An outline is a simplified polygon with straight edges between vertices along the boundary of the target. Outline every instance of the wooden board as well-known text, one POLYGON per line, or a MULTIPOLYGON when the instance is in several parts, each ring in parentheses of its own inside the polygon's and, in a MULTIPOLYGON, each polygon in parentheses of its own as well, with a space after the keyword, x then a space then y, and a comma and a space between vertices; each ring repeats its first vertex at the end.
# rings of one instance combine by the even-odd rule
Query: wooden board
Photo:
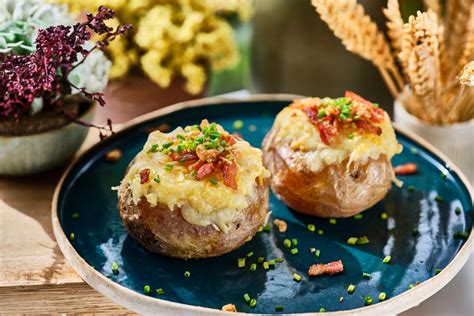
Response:
MULTIPOLYGON (((129 313, 126 309, 112 302, 87 285, 66 262, 56 243, 52 230, 51 221, 51 202, 54 189, 65 168, 46 173, 22 177, 0 177, 0 313, 82 313, 86 312, 129 313)), ((80 152, 99 140, 97 131, 91 130, 80 152)))

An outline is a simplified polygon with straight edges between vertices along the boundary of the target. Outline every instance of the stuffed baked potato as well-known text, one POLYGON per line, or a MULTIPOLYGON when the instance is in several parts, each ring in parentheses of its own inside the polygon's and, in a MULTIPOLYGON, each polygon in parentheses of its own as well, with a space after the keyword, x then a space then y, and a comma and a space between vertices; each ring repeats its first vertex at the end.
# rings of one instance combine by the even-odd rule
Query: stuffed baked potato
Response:
POLYGON ((272 128, 263 141, 263 155, 264 163, 272 175, 271 187, 275 194, 290 207, 303 213, 324 217, 349 217, 370 207, 383 198, 388 191, 394 178, 390 158, 400 152, 402 148, 397 142, 389 117, 378 105, 370 102, 351 92, 346 92, 345 97, 336 99, 324 98, 309 98, 296 100, 278 114, 272 128))
POLYGON ((118 188, 118 202, 120 215, 125 226, 131 235, 150 251, 184 259, 217 256, 233 250, 252 238, 267 216, 269 193, 268 184, 269 172, 263 167, 261 151, 252 147, 245 141, 224 131, 221 126, 204 120, 200 125, 178 128, 168 134, 157 131, 151 133, 143 149, 130 164, 125 176, 118 188))

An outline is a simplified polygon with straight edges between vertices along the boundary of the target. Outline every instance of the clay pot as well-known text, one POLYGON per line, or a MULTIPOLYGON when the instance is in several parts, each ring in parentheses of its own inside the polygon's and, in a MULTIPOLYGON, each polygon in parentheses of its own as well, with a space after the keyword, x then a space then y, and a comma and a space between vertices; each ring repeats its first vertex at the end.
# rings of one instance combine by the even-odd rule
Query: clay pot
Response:
POLYGON ((109 117, 114 124, 126 122, 130 119, 166 106, 180 102, 203 97, 206 91, 206 88, 200 94, 192 95, 184 90, 185 80, 181 77, 174 79, 169 88, 162 88, 142 74, 132 74, 120 80, 110 82, 105 92, 106 105, 98 110, 94 123, 99 124, 105 124, 109 117))

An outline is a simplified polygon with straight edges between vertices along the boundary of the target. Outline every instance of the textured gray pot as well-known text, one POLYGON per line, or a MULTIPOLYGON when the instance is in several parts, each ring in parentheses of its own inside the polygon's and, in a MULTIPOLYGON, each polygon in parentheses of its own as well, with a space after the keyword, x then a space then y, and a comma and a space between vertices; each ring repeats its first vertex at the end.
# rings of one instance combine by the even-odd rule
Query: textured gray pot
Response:
MULTIPOLYGON (((0 175, 27 175, 47 171, 63 164, 72 157, 82 144, 87 134, 88 128, 74 123, 69 123, 61 127, 34 134, 27 135, 9 136, 0 135, 0 175)), ((96 106, 92 103, 88 108, 80 117, 81 120, 90 121, 95 113, 96 106)))

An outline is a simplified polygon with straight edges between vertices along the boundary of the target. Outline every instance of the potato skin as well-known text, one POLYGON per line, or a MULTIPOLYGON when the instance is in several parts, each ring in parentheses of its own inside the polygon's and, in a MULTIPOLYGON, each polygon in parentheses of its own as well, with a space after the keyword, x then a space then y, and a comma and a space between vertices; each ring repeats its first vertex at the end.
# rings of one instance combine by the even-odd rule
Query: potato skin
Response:
POLYGON ((374 205, 384 197, 390 188, 392 179, 392 166, 387 156, 383 155, 377 160, 370 159, 365 165, 352 164, 347 173, 347 159, 343 163, 327 166, 315 174, 304 166, 303 161, 308 158, 306 153, 293 151, 287 144, 280 144, 274 141, 277 131, 273 128, 266 136, 263 142, 263 163, 272 174, 271 187, 276 196, 291 208, 302 213, 323 217, 350 217, 374 205))
POLYGON ((147 201, 143 196, 137 205, 133 202, 129 188, 121 186, 119 190, 119 211, 123 224, 132 236, 150 251, 173 257, 185 259, 213 257, 232 251, 251 239, 256 233, 258 229, 264 222, 267 214, 269 197, 268 182, 256 187, 257 192, 256 197, 246 209, 242 210, 226 232, 219 230, 214 225, 200 226, 189 223, 183 217, 179 206, 170 211, 167 205, 158 203, 154 208, 147 201))

